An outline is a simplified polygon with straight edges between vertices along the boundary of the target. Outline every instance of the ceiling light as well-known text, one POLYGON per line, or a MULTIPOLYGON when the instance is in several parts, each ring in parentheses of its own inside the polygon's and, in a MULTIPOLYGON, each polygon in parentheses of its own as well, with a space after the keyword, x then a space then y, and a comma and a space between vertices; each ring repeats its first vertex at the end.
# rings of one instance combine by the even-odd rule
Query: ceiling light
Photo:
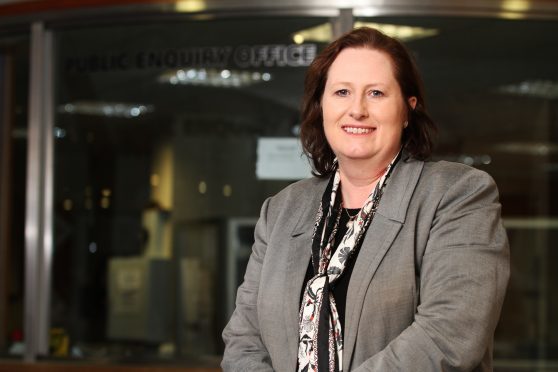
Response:
POLYGON ((80 114, 101 116, 110 117, 133 118, 141 116, 154 110, 152 105, 125 103, 97 102, 93 101, 75 101, 77 102, 63 104, 59 105, 57 110, 59 113, 74 114, 80 114))
POLYGON ((58 127, 54 127, 54 134, 55 138, 61 139, 66 137, 66 130, 62 128, 58 127))
POLYGON ((490 155, 486 154, 473 155, 471 154, 444 154, 435 156, 435 160, 445 160, 450 161, 457 162, 471 166, 478 166, 489 165, 492 163, 492 159, 490 155))
POLYGON ((293 41, 297 44, 302 44, 297 41, 303 40, 301 41, 311 42, 328 43, 333 40, 333 32, 331 23, 328 22, 323 24, 302 30, 298 31, 292 35, 293 41))
POLYGON ((205 1, 201 0, 180 0, 182 1, 177 1, 175 5, 175 10, 179 12, 199 12, 205 10, 207 7, 205 1))
POLYGON ((419 39, 435 36, 439 34, 439 30, 432 28, 427 28, 412 26, 404 25, 388 24, 365 22, 355 22, 355 27, 369 27, 374 28, 380 31, 389 36, 400 40, 401 41, 406 42, 419 39))
POLYGON ((496 144, 493 146, 496 151, 507 153, 526 155, 539 156, 545 156, 558 153, 558 145, 553 143, 545 142, 508 142, 504 143, 496 144))
POLYGON ((231 77, 231 72, 228 70, 222 70, 220 75, 223 79, 227 79, 231 77))
POLYGON ((512 20, 517 20, 526 18, 525 14, 518 12, 501 12, 499 13, 498 14, 499 19, 500 18, 512 20))
MULTIPOLYGON (((355 28, 362 27, 371 27, 376 29, 391 37, 393 37, 405 42, 418 39, 435 36, 435 35, 439 34, 439 30, 432 28, 426 28, 413 26, 365 22, 355 22, 355 28)), ((295 43, 300 44, 303 42, 313 42, 328 43, 333 40, 333 31, 331 23, 325 23, 323 24, 306 29, 298 31, 292 35, 292 38, 295 43)))
POLYGON ((497 88, 497 91, 501 93, 515 95, 536 97, 546 99, 554 99, 558 98, 558 82, 549 80, 527 80, 522 82, 514 84, 506 85, 497 88))
POLYGON ((297 44, 303 44, 305 40, 304 36, 300 34, 295 34, 293 37, 293 41, 297 44))
POLYGON ((501 7, 504 11, 519 12, 523 12, 528 11, 531 7, 530 1, 524 0, 505 0, 501 2, 501 7))
POLYGON ((266 82, 272 80, 272 75, 266 72, 262 73, 258 72, 245 71, 238 71, 226 69, 221 70, 215 69, 193 69, 183 70, 170 70, 163 73, 158 77, 158 81, 162 83, 169 83, 175 85, 179 84, 184 85, 208 86, 217 87, 240 87, 249 86, 263 81, 266 82))
POLYGON ((500 17, 506 19, 522 19, 526 17, 525 13, 531 9, 531 1, 527 0, 501 0, 501 7, 502 11, 497 15, 500 17))

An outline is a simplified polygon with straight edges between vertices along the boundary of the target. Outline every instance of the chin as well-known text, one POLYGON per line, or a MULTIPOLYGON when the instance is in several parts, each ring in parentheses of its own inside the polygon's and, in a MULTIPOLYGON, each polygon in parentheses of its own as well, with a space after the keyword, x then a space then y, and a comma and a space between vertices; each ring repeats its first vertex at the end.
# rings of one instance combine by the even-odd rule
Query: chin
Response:
POLYGON ((371 158, 375 157, 368 154, 349 154, 345 155, 340 156, 348 160, 359 161, 373 159, 371 158))

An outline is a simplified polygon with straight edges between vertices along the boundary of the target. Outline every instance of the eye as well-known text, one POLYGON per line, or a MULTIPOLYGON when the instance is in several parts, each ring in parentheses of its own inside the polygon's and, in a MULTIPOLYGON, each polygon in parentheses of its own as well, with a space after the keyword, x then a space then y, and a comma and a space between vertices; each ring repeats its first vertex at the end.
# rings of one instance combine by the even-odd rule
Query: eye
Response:
POLYGON ((383 97, 384 95, 385 94, 381 91, 377 90, 371 90, 369 94, 371 95, 369 96, 376 97, 383 97))
POLYGON ((335 95, 343 97, 347 96, 349 93, 348 89, 340 89, 336 91, 335 90, 335 95))

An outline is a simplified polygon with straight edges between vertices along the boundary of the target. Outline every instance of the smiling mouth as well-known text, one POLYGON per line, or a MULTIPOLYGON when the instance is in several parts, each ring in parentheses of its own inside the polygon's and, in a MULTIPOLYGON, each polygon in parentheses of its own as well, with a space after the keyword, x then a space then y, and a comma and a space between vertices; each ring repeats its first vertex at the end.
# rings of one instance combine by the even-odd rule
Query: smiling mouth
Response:
POLYGON ((353 127, 351 127, 353 126, 345 126, 341 128, 346 132, 352 134, 367 134, 372 132, 373 130, 374 132, 374 128, 353 127))

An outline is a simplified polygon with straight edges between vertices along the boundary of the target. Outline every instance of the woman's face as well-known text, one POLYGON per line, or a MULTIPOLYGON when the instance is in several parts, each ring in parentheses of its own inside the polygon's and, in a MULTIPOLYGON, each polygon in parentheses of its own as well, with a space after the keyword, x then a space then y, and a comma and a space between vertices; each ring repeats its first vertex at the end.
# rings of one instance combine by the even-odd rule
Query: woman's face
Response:
MULTIPOLYGON (((386 54, 377 50, 362 48, 347 48, 341 51, 330 67, 322 99, 323 122, 325 134, 329 144, 341 164, 349 160, 371 160, 376 164, 385 164, 392 160, 400 149, 402 134, 407 116, 407 106, 394 74, 391 58, 386 54)), ((408 101, 413 109, 417 99, 412 96, 408 101)))

